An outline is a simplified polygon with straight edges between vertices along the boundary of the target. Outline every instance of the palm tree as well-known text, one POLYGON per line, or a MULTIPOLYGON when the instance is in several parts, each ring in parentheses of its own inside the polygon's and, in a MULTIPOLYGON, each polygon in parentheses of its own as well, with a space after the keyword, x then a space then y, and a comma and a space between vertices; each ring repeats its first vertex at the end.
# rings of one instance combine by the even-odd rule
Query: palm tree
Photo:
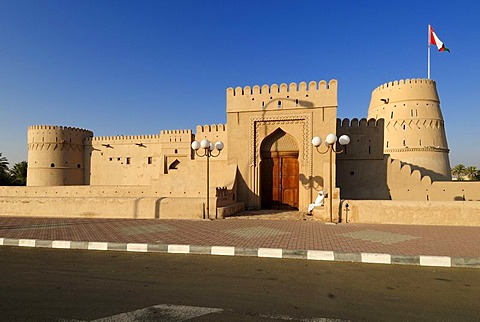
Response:
POLYGON ((11 177, 14 184, 23 186, 26 185, 27 175, 27 162, 25 161, 21 161, 23 162, 16 163, 13 168, 9 171, 11 177))
POLYGON ((457 164, 456 166, 451 169, 451 172, 453 176, 457 178, 457 180, 463 180, 463 175, 464 177, 466 169, 465 165, 461 164, 457 164))
POLYGON ((465 174, 469 180, 474 180, 478 177, 479 171, 476 166, 470 166, 465 169, 465 174))
POLYGON ((2 157, 2 153, 0 153, 0 171, 7 172, 8 170, 8 165, 9 163, 6 157, 2 157))

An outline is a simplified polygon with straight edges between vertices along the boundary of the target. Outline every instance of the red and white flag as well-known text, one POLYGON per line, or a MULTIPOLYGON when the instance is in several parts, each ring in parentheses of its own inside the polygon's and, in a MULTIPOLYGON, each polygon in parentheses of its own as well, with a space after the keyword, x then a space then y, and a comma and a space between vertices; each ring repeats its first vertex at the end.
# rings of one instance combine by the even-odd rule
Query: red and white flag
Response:
POLYGON ((442 52, 449 52, 451 51, 447 48, 446 48, 444 44, 438 37, 431 26, 429 24, 429 35, 430 33, 429 40, 429 45, 431 44, 436 45, 439 51, 442 52))

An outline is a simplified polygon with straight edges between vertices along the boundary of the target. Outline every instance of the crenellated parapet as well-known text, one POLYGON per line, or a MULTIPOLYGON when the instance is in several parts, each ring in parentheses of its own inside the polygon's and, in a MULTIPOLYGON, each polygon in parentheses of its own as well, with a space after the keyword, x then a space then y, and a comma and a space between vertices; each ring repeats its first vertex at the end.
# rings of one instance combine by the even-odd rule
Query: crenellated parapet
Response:
POLYGON ((273 109, 294 109, 320 107, 337 107, 337 81, 332 79, 329 83, 323 80, 318 82, 312 81, 307 84, 306 82, 285 84, 286 83, 258 86, 260 85, 231 88, 228 88, 226 92, 227 106, 227 112, 258 111, 273 109))
POLYGON ((369 116, 374 113, 373 109, 384 108, 386 104, 392 106, 396 104, 398 105, 394 107, 401 107, 406 106, 407 102, 412 101, 430 101, 430 104, 439 104, 439 99, 436 87, 436 81, 429 79, 408 79, 404 80, 395 81, 383 84, 374 89, 372 93, 369 111, 369 116))
POLYGON ((198 125, 196 128, 196 133, 199 134, 203 133, 220 132, 225 132, 226 130, 226 124, 214 124, 210 125, 198 125))
POLYGON ((102 143, 122 143, 126 144, 133 143, 137 143, 141 141, 148 141, 150 142, 155 141, 159 141, 161 136, 162 135, 137 135, 125 136, 122 135, 118 136, 99 136, 85 139, 87 143, 97 144, 102 143))

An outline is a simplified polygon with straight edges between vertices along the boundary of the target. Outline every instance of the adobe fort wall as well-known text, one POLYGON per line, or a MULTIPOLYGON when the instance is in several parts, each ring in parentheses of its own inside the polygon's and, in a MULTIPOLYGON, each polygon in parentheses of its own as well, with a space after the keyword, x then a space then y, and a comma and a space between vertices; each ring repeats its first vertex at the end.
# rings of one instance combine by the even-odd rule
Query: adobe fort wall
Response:
POLYGON ((384 153, 415 166, 420 170, 425 169, 430 172, 426 173, 435 180, 451 180, 450 164, 448 155, 449 151, 446 138, 444 123, 435 81, 428 79, 407 79, 388 83, 378 87, 372 92, 370 106, 368 112, 368 118, 385 119, 384 146, 384 153))

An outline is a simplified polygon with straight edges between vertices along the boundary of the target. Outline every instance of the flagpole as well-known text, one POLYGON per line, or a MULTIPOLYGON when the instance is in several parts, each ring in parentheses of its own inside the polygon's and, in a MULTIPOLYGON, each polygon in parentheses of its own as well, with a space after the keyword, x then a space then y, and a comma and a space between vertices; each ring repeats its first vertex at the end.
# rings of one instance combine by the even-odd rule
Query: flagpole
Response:
POLYGON ((428 75, 427 73, 428 77, 426 78, 430 79, 430 49, 431 45, 430 40, 430 28, 431 28, 429 24, 428 27, 428 65, 427 63, 428 67, 428 75))

